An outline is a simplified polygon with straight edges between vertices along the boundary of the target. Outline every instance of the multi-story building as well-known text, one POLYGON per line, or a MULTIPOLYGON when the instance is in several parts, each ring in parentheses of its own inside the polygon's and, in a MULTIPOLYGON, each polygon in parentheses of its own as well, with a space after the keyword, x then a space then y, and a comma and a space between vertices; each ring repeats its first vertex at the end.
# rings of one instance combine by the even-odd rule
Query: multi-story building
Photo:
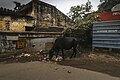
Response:
POLYGON ((16 6, 15 9, 16 10, 11 10, 4 8, 0 8, 0 44, 0 52, 11 51, 17 49, 21 49, 26 48, 28 42, 33 39, 36 38, 40 38, 46 36, 44 37, 53 36, 57 36, 62 35, 62 31, 63 31, 65 27, 70 27, 71 21, 68 17, 59 10, 56 7, 44 2, 37 0, 33 0, 31 1, 25 5, 16 6))
POLYGON ((38 31, 50 31, 51 28, 51 32, 53 29, 53 33, 55 29, 58 29, 58 31, 62 31, 61 28, 70 27, 70 22, 71 24, 69 17, 64 14, 59 10, 56 7, 44 2, 37 0, 33 0, 31 1, 25 5, 21 6, 18 10, 14 11, 8 9, 2 8, 0 8, 0 30, 3 31, 12 31, 16 32, 31 31, 33 30, 38 31), (47 29, 48 27, 49 29, 49 30, 47 29))
POLYGON ((30 16, 25 15, 21 14, 23 15, 19 14, 15 14, 17 13, 13 11, 5 8, 0 8, 0 31, 5 31, 18 32, 22 32, 26 30, 26 26, 33 26, 34 20, 34 18, 30 16))
POLYGON ((20 8, 20 10, 18 10, 18 13, 21 13, 26 15, 31 16, 35 18, 34 25, 37 27, 64 27, 71 26, 67 23, 71 20, 68 18, 69 17, 64 14, 54 6, 51 5, 41 1, 37 0, 32 0, 32 1, 20 8))

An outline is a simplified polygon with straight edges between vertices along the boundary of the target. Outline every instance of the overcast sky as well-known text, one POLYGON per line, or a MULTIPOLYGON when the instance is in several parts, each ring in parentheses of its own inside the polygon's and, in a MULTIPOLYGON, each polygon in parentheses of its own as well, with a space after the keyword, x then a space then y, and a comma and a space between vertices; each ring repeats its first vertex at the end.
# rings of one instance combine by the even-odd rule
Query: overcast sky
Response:
MULTIPOLYGON (((88 1, 86 0, 41 0, 47 3, 51 4, 55 6, 61 11, 66 14, 69 12, 71 6, 79 5, 84 4, 88 1)), ((15 6, 13 3, 13 1, 17 1, 25 4, 31 1, 32 0, 0 0, 0 7, 10 8, 14 8, 15 6)), ((97 7, 100 2, 99 1, 101 0, 89 0, 91 1, 93 6, 93 10, 95 10, 96 12, 97 8, 97 7)))

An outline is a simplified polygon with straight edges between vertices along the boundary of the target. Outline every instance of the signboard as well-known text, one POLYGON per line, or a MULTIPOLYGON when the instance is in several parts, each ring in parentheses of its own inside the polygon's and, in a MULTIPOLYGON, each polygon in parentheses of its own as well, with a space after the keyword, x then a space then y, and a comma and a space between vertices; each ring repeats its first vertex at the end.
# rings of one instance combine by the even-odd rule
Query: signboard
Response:
POLYGON ((6 36, 7 40, 18 40, 18 36, 6 36))

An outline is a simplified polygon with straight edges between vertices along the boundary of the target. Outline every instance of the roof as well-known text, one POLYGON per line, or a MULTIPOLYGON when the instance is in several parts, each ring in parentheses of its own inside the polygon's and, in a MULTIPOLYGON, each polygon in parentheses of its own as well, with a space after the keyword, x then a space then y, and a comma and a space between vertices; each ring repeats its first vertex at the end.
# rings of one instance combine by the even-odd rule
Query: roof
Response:
POLYGON ((32 3, 33 5, 32 1, 28 3, 27 4, 22 6, 20 10, 16 11, 19 13, 20 12, 32 11, 32 3))
POLYGON ((54 27, 50 27, 46 28, 36 28, 35 31, 42 32, 61 32, 65 29, 64 28, 54 27))
POLYGON ((12 10, 4 8, 1 7, 0 10, 0 15, 6 16, 19 17, 23 17, 32 19, 34 18, 30 16, 26 16, 25 14, 18 13, 12 10))
POLYGON ((65 17, 71 20, 68 16, 63 13, 54 6, 50 4, 46 3, 42 1, 37 0, 33 0, 31 1, 22 7, 18 12, 24 12, 22 13, 27 12, 28 12, 32 11, 32 7, 33 3, 41 4, 48 7, 52 7, 59 11, 62 15, 67 16, 65 17))
POLYGON ((62 32, 41 32, 31 31, 21 32, 17 32, 5 31, 0 31, 0 34, 4 35, 7 34, 11 35, 22 34, 34 34, 32 35, 36 34, 41 35, 43 34, 46 35, 62 35, 64 33, 62 32))
POLYGON ((21 7, 21 9, 17 12, 22 12, 31 11, 32 9, 32 7, 33 3, 41 4, 46 6, 51 7, 49 6, 56 8, 56 7, 47 3, 37 0, 33 0, 31 1, 25 5, 21 7))

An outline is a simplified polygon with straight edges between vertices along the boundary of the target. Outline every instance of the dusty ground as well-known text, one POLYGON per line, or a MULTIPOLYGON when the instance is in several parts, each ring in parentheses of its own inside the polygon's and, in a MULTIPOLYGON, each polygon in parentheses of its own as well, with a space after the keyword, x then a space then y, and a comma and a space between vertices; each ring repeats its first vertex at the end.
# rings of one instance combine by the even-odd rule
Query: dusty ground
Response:
POLYGON ((41 62, 35 62, 37 61, 33 62, 19 63, 1 64, 0 65, 0 80, 120 80, 120 78, 114 77, 104 74, 100 73, 87 70, 83 69, 74 68, 69 66, 62 66, 54 63, 48 62, 47 63, 41 62))
POLYGON ((84 55, 79 58, 71 59, 59 62, 58 63, 58 64, 67 66, 71 66, 76 68, 85 69, 98 72, 104 73, 112 76, 119 77, 120 77, 120 57, 116 56, 118 57, 114 56, 112 56, 107 54, 97 53, 98 54, 94 53, 89 53, 91 54, 88 54, 84 56, 84 55))
POLYGON ((3 62, 0 65, 0 80, 35 80, 120 80, 120 54, 117 54, 113 55, 104 53, 94 52, 89 52, 81 55, 77 58, 71 59, 67 59, 63 61, 57 62, 49 62, 39 61, 39 59, 38 57, 26 58, 11 60, 3 62), (37 60, 38 62, 33 62, 37 60), (16 76, 18 77, 13 77, 16 76), (30 76, 32 77, 27 77, 30 76), (63 66, 60 66, 61 65, 63 66), (72 67, 69 67, 70 66, 72 67))

